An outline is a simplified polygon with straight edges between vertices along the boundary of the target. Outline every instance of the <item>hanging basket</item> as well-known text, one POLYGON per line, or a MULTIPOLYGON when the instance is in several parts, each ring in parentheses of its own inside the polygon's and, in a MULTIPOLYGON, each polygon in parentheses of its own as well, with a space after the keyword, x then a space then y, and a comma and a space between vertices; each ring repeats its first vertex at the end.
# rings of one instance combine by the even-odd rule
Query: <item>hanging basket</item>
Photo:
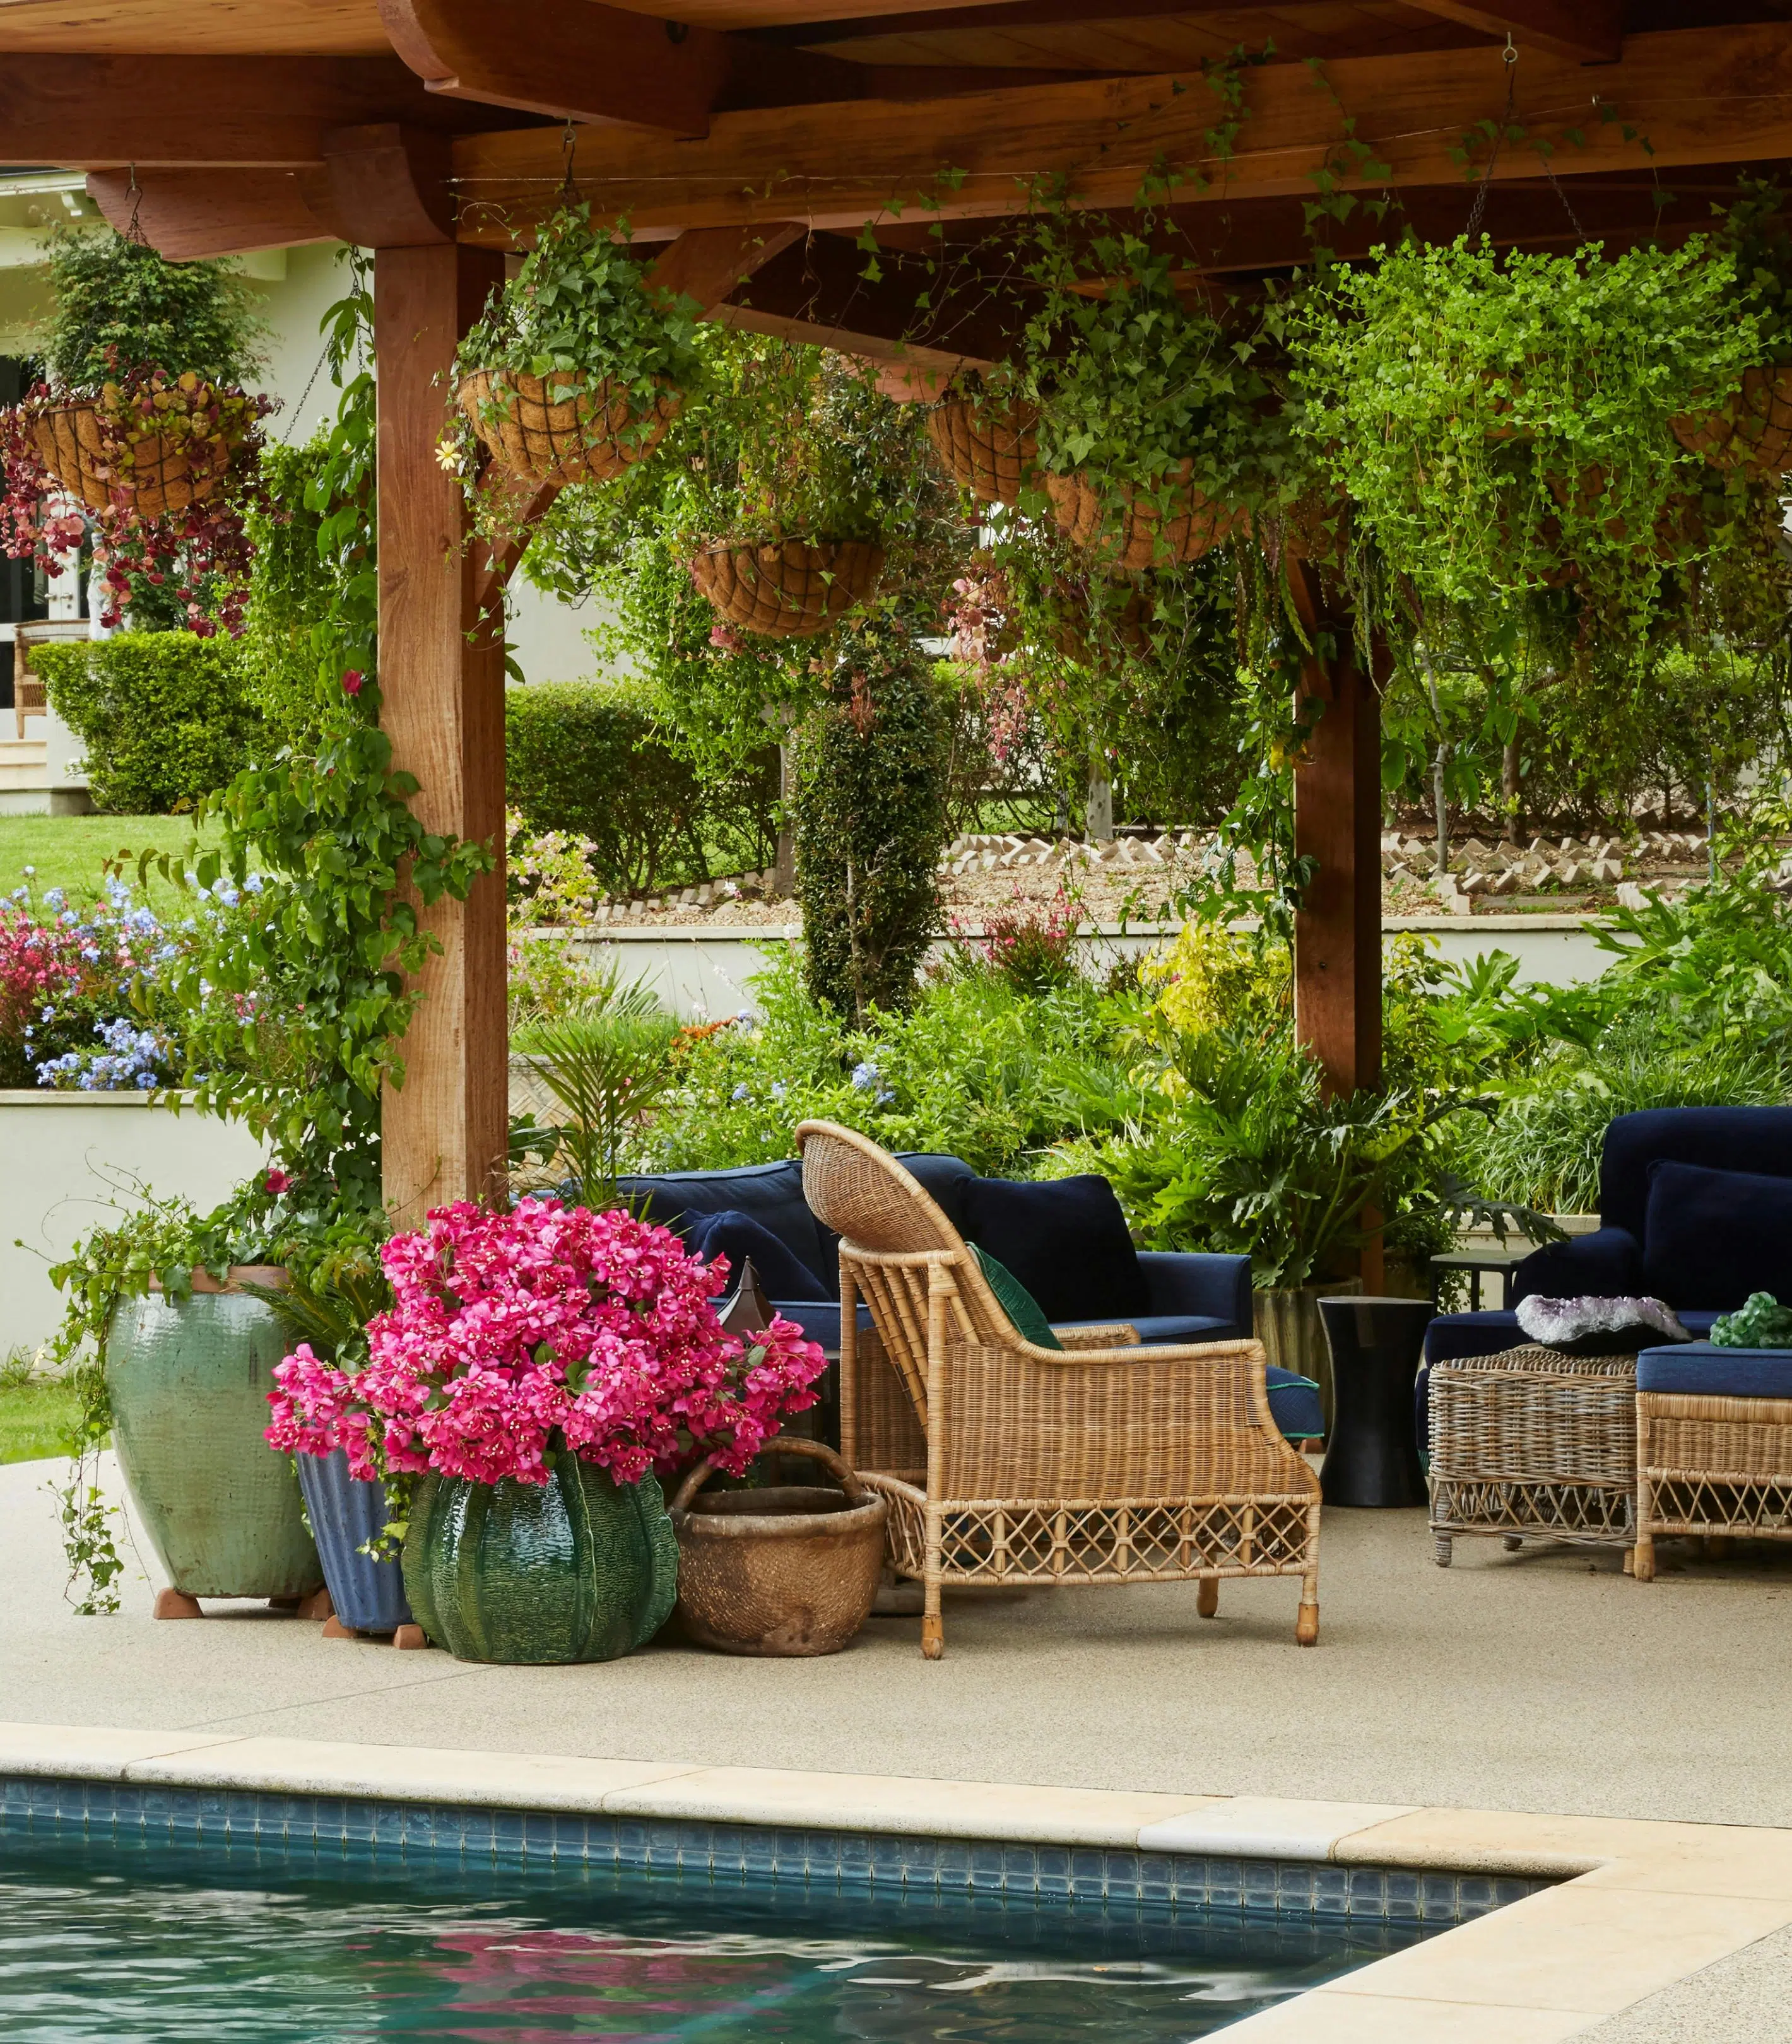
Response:
POLYGON ((719 616, 743 631, 771 638, 807 637, 822 631, 874 592, 886 560, 883 548, 866 541, 809 543, 788 540, 759 546, 718 544, 704 548, 689 563, 692 580, 719 616))
POLYGON ((153 433, 125 440, 125 458, 121 459, 117 436, 107 432, 97 405, 83 402, 48 408, 31 420, 32 436, 42 465, 63 491, 90 512, 102 512, 116 506, 128 508, 140 518, 155 518, 209 498, 222 479, 225 466, 205 463, 195 468, 190 448, 171 436, 153 433))
POLYGON ((1120 493, 1125 508, 1118 513, 1102 490, 1081 474, 1044 476, 1056 523, 1074 544, 1112 567, 1132 570, 1187 563, 1198 559, 1235 531, 1248 526, 1248 513, 1214 503, 1194 490, 1188 480, 1193 461, 1185 461, 1177 478, 1167 478, 1159 496, 1167 494, 1173 509, 1163 519, 1135 486, 1123 486, 1120 493))
POLYGON ((1036 407, 1025 405, 990 405, 952 398, 929 411, 926 421, 928 432, 943 466, 954 481, 981 501, 1017 505, 1023 484, 1033 474, 1037 459, 1036 407))
POLYGON ((681 394, 669 386, 660 386, 651 409, 643 414, 633 394, 604 379, 586 393, 553 402, 550 391, 571 388, 568 379, 545 379, 519 371, 479 370, 462 381, 456 394, 459 406, 494 460, 525 480, 541 483, 606 482, 613 480, 656 448, 682 405, 681 394))
POLYGON ((1154 605, 1145 590, 1132 584, 1121 599, 1092 600, 1090 590, 1060 586, 1056 592, 1060 608, 1051 630, 1052 642, 1070 659, 1086 663, 1106 645, 1117 647, 1133 657, 1143 657, 1151 651, 1154 605))
POLYGON ((1720 470, 1747 469, 1755 474, 1776 476, 1792 471, 1792 365, 1764 365, 1747 369, 1737 394, 1721 409, 1682 414, 1671 421, 1672 429, 1682 448, 1720 470))

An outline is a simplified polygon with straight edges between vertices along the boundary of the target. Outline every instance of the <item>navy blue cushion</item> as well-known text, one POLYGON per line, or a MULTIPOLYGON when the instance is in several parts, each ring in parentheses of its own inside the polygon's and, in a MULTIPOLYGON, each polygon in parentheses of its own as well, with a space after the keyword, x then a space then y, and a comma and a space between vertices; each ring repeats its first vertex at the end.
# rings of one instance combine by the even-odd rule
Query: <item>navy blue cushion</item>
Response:
POLYGON ((817 1276, 794 1255, 779 1238, 748 1214, 737 1209, 728 1209, 714 1214, 689 1216, 686 1239, 690 1248, 707 1262, 725 1255, 733 1277, 737 1278, 747 1258, 752 1259, 762 1289, 769 1300, 823 1300, 830 1296, 817 1276))
POLYGON ((998 1258, 1033 1295, 1053 1324, 1079 1320, 1134 1320, 1149 1309, 1148 1292, 1117 1196, 1106 1178, 1088 1174, 1044 1182, 973 1178, 963 1186, 964 1235, 998 1258))
POLYGON ((1266 1371, 1269 1408, 1283 1437, 1293 1440, 1322 1438, 1325 1431, 1321 1389, 1316 1381, 1271 1365, 1266 1371))
POLYGON ((1677 1308, 1683 1304, 1725 1311, 1740 1307, 1752 1293, 1765 1289, 1778 1298, 1792 1297, 1792 1178, 1709 1168, 1659 1158, 1648 1167, 1648 1197, 1644 1236, 1644 1288, 1677 1308))
POLYGON ((1663 1158, 1720 1170, 1792 1178, 1792 1107, 1650 1109, 1617 1117, 1608 1126, 1602 1149, 1601 1213, 1603 1224, 1623 1228, 1640 1240, 1646 1240, 1646 1215, 1649 1195, 1648 1166, 1663 1158))
MULTIPOLYGON (((618 1192, 632 1199, 647 1199, 648 1219, 672 1228, 689 1239, 692 1224, 699 1218, 731 1211, 742 1212, 771 1232, 810 1273, 824 1297, 833 1295, 836 1282, 833 1238, 823 1232, 802 1198, 800 1165, 794 1159, 711 1172, 685 1172, 625 1178, 619 1181, 618 1192)), ((767 1294, 776 1296, 767 1280, 767 1294)))
POLYGON ((946 1153, 897 1153, 897 1161, 909 1171, 940 1206, 956 1231, 964 1234, 964 1189, 977 1176, 963 1160, 946 1153))
POLYGON ((1645 1350, 1638 1357, 1636 1384, 1639 1391, 1722 1397, 1792 1399, 1792 1350, 1725 1348, 1703 1342, 1645 1350))
POLYGON ((1630 1231, 1614 1226, 1602 1226, 1597 1231, 1540 1247, 1521 1262, 1513 1274, 1510 1297, 1513 1304, 1530 1296, 1559 1298, 1588 1296, 1606 1297, 1636 1296, 1645 1291, 1640 1243, 1630 1231))

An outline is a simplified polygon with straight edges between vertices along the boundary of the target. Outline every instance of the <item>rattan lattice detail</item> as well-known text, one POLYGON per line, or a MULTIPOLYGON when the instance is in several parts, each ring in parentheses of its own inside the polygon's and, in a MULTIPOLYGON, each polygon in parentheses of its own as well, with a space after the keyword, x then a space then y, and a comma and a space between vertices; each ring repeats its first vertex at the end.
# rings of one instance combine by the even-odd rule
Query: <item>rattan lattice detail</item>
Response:
POLYGON ((1723 409, 1678 416, 1671 422, 1675 437, 1686 451, 1724 470, 1745 467, 1755 474, 1775 476, 1792 469, 1792 365, 1752 367, 1745 371, 1738 393, 1723 409))
POLYGON ((1654 1481, 1648 1527, 1656 1536, 1678 1533, 1792 1539, 1792 1480, 1776 1483, 1751 1481, 1733 1481, 1717 1477, 1685 1476, 1654 1481))
MULTIPOLYGON (((1117 493, 1125 508, 1120 511, 1098 486, 1079 474, 1044 478, 1056 522, 1073 544, 1111 567, 1133 570, 1192 562, 1248 523, 1246 513, 1211 502, 1186 482, 1167 481, 1157 494, 1175 507, 1165 518, 1130 486, 1117 493)), ((1192 471, 1192 463, 1183 464, 1184 477, 1192 471)))
POLYGON ((756 636, 778 638, 812 636, 825 629, 875 590, 886 559, 883 548, 868 541, 813 543, 789 540, 762 546, 717 546, 703 549, 689 564, 693 582, 716 611, 729 623, 756 636))
POLYGON ((522 372, 479 371, 462 381, 456 401, 492 457, 517 476, 542 484, 611 482, 656 448, 681 406, 681 395, 669 386, 661 387, 650 410, 643 414, 632 394, 603 379, 586 393, 553 402, 550 390, 572 388, 522 372))
POLYGON ((160 434, 146 435, 131 442, 132 465, 128 478, 117 474, 98 412, 93 405, 70 405, 45 410, 33 420, 31 433, 40 461, 60 486, 90 511, 103 511, 115 505, 129 505, 139 517, 153 518, 209 498, 223 477, 221 467, 194 473, 189 449, 160 434))
POLYGON ((1529 1535, 1562 1540, 1627 1544, 1635 1537, 1635 1489, 1587 1484, 1440 1482, 1432 1480, 1430 1525, 1436 1533, 1529 1535))
POLYGON ((1023 405, 994 406, 953 398, 930 409, 925 419, 929 434, 942 463, 952 479, 982 501, 1014 505, 1037 460, 1036 408, 1023 405))
POLYGON ((1303 1497, 1125 1503, 1017 1500, 943 1505, 940 1566, 948 1580, 1044 1583, 1184 1580, 1202 1573, 1236 1575, 1298 1573, 1306 1566, 1309 1501, 1303 1497))

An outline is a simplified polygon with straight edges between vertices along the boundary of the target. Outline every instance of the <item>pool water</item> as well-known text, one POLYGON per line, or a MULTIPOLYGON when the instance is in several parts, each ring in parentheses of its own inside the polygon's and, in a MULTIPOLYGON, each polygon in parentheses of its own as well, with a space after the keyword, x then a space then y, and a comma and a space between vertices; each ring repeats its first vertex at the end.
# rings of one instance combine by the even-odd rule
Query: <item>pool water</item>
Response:
POLYGON ((0 1819, 0 2038, 17 2044, 348 2044, 388 2038, 474 2040, 474 2044, 550 2044, 558 2039, 886 2044, 1185 2044, 1420 1936, 1418 1927, 1067 1907, 911 1895, 901 1900, 803 1888, 565 1865, 543 1868, 195 1842, 25 1831, 0 1819))

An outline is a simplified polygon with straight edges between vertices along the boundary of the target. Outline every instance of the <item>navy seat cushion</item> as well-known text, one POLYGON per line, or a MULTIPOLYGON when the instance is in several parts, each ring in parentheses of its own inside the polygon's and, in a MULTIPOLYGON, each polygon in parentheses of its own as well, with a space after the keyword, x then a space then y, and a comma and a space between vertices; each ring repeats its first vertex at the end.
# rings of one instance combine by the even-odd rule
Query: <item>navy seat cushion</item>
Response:
MULTIPOLYGON (((685 1172, 627 1178, 619 1181, 618 1192, 632 1200, 647 1200, 648 1219, 675 1229, 688 1240, 697 1220, 730 1211, 743 1212, 773 1234, 809 1272, 825 1297, 832 1296, 837 1285, 833 1238, 822 1231, 803 1199, 800 1166, 794 1159, 712 1172, 685 1172)), ((761 1268, 768 1295, 778 1296, 763 1263, 761 1268)))
POLYGON ((725 1255, 730 1272, 737 1275, 750 1257, 757 1271, 762 1290, 771 1301, 825 1300, 831 1295, 819 1278, 772 1231, 749 1214, 737 1209, 727 1209, 717 1213, 689 1216, 686 1239, 689 1247, 707 1262, 725 1255))
POLYGON ((1637 1390, 1702 1396, 1792 1399, 1792 1350, 1730 1348, 1702 1342, 1644 1350, 1638 1357, 1637 1390))
POLYGON ((1148 1312, 1149 1300, 1146 1281, 1113 1187, 1104 1177, 1090 1174, 1044 1182, 973 1178, 963 1186, 963 1235, 998 1258, 1036 1300, 1052 1322, 1132 1320, 1148 1312))
POLYGON ((946 1153, 897 1153, 897 1159, 921 1184, 943 1211, 956 1231, 964 1234, 964 1189, 977 1175, 962 1159, 946 1153))
POLYGON ((1755 1291, 1767 1291, 1778 1298, 1792 1297, 1792 1178, 1715 1169, 1660 1158, 1651 1165, 1644 1240, 1644 1275, 1647 1289, 1677 1308, 1683 1304, 1727 1310, 1740 1308, 1755 1291))

